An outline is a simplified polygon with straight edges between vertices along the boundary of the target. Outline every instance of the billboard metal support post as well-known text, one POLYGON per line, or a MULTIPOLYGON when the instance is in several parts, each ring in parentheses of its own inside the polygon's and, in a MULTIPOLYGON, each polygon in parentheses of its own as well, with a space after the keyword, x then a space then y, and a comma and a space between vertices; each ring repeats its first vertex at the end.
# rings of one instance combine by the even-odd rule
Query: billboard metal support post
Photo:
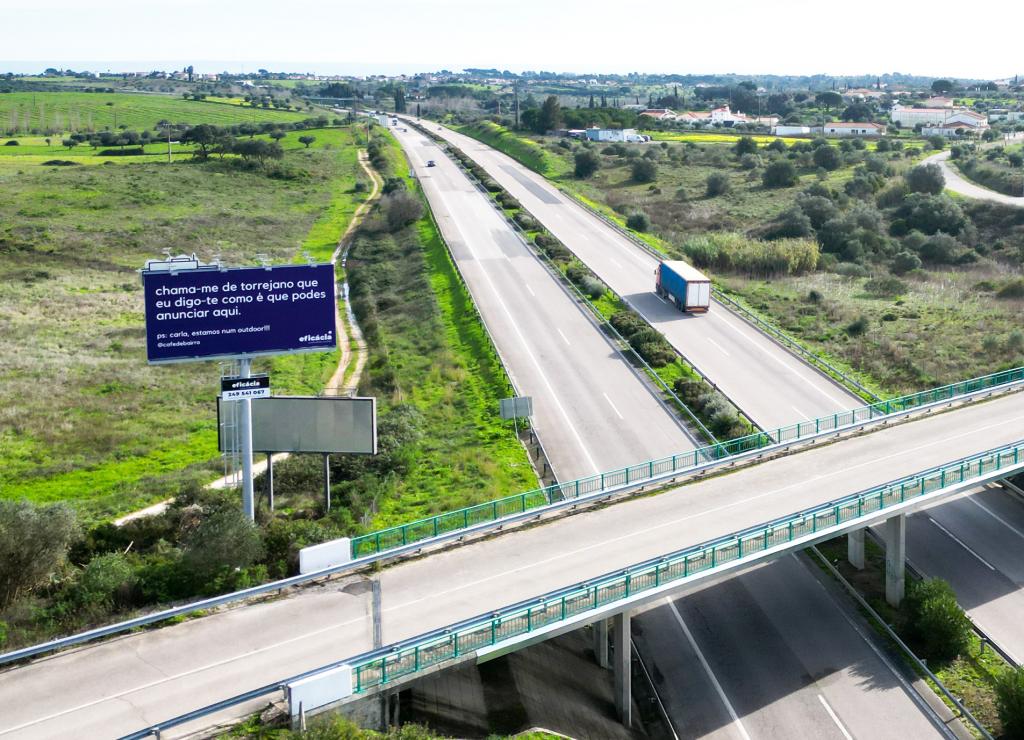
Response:
MULTIPOLYGON (((241 424, 241 448, 243 476, 242 484, 243 512, 250 521, 254 521, 255 517, 253 482, 253 456, 251 399, 245 398, 241 400, 242 405, 241 424)), ((240 361, 240 378, 251 378, 251 360, 243 357, 240 361)))
POLYGON ((266 472, 267 487, 268 509, 273 512, 274 508, 273 470, 273 462, 272 453, 268 452, 266 455, 267 465, 267 474, 266 472))
POLYGON ((329 466, 329 459, 330 455, 324 452, 323 459, 324 488, 325 511, 329 512, 331 508, 330 473, 329 466))

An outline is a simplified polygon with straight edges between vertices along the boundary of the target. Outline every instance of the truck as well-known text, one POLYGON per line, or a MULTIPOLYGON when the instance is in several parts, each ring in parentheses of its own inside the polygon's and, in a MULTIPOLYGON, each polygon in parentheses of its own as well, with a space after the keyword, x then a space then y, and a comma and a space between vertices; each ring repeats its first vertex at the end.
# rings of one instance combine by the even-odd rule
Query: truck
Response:
POLYGON ((656 280, 656 292, 658 296, 673 303, 680 311, 692 313, 702 313, 708 311, 710 305, 711 283, 709 278, 684 261, 661 261, 655 272, 656 280))

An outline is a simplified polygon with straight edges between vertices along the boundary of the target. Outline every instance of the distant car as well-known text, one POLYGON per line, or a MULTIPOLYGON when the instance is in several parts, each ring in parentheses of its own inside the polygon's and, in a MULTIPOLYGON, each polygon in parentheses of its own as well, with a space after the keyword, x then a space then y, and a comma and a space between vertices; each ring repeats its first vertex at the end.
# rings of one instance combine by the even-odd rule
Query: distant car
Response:
POLYGON ((436 165, 435 161, 433 160, 428 160, 426 164, 427 167, 435 167, 436 165))

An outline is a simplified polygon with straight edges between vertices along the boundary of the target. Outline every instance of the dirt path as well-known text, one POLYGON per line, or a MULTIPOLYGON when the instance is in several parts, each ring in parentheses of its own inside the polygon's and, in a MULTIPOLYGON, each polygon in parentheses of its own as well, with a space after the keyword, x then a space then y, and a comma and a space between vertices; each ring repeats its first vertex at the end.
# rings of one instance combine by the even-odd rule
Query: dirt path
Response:
MULTIPOLYGON (((367 358, 367 348, 360 329, 351 308, 348 295, 347 279, 340 284, 340 296, 344 305, 344 316, 340 310, 336 317, 336 331, 340 341, 341 353, 337 367, 323 390, 323 395, 354 395, 367 358), (347 382, 343 380, 352 360, 354 353, 355 366, 347 382)), ((358 155, 359 164, 372 182, 371 194, 355 211, 331 258, 332 265, 340 259, 344 268, 353 235, 367 212, 379 197, 382 185, 381 177, 368 165, 368 156, 364 150, 359 150, 358 155)), ((114 521, 115 526, 120 526, 135 519, 161 514, 174 499, 169 499, 128 514, 114 521)), ((234 476, 223 476, 207 484, 209 489, 223 489, 232 487, 236 484, 234 476)), ((253 477, 264 473, 267 467, 267 458, 253 461, 253 477)), ((278 462, 287 458, 289 453, 273 454, 273 462, 278 462)), ((336 293, 339 287, 336 283, 336 293)))

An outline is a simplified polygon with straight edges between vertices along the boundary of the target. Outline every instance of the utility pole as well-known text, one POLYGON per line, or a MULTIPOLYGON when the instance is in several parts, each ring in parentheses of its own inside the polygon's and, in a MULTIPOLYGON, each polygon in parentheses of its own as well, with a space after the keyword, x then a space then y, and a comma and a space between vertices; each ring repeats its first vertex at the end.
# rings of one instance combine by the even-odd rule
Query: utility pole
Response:
POLYGON ((518 89, 518 80, 514 86, 514 98, 515 128, 518 129, 519 127, 519 117, 520 111, 518 89))
POLYGON ((168 146, 167 153, 167 158, 168 164, 172 162, 171 136, 171 128, 169 124, 167 127, 167 142, 168 146))

